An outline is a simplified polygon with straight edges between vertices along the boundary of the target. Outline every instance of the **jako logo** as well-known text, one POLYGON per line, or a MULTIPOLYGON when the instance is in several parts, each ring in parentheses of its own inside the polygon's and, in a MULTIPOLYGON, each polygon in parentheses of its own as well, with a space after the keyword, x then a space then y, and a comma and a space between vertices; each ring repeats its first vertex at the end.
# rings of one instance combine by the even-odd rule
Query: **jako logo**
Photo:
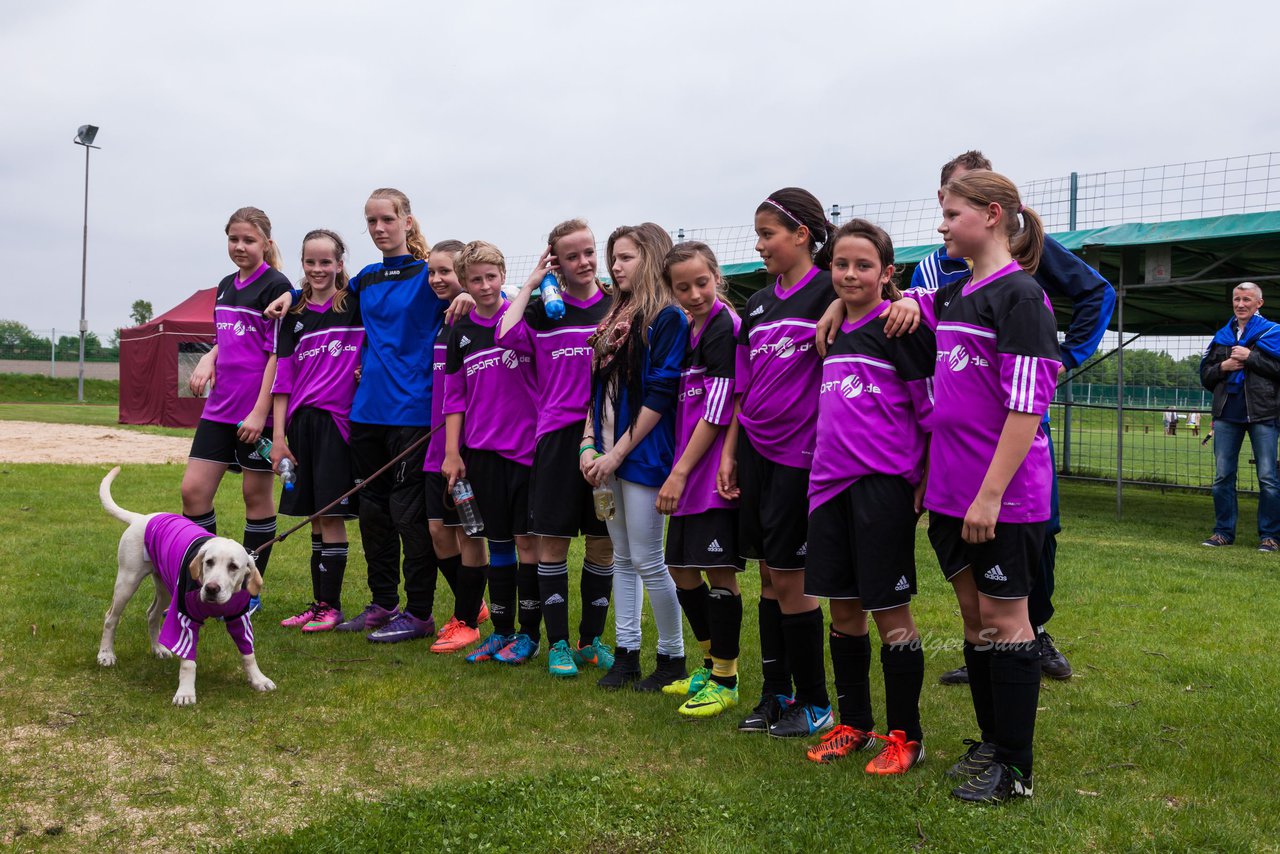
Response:
POLYGON ((863 383, 860 377, 855 374, 851 374, 843 379, 839 387, 843 396, 850 399, 857 397, 863 392, 863 383))
POLYGON ((515 369, 518 367, 519 361, 517 354, 514 351, 508 350, 503 352, 502 361, 503 365, 511 369, 515 369))

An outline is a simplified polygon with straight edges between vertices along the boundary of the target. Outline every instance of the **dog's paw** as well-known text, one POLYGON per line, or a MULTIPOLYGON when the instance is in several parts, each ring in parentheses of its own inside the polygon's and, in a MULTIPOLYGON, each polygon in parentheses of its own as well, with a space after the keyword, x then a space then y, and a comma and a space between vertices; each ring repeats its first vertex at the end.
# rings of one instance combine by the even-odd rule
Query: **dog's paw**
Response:
POLYGON ((270 679, 263 675, 256 678, 250 678, 250 685, 256 690, 261 692, 274 691, 276 687, 275 683, 270 679))
POLYGON ((172 701, 173 705, 178 706, 189 706, 196 704, 196 695, 194 691, 187 691, 180 688, 175 694, 172 701))
POLYGON ((97 655, 97 662, 104 667, 110 667, 116 665, 116 656, 112 650, 100 650, 97 655))
POLYGON ((152 649, 153 655, 158 659, 165 660, 173 658, 173 652, 163 646, 158 644, 153 644, 152 649))

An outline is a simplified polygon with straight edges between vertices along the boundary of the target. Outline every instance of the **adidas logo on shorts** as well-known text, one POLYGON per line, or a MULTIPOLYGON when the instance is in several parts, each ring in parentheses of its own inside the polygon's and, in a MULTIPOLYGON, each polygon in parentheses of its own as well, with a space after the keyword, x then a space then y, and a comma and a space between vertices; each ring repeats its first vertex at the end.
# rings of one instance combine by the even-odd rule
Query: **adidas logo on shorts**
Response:
POLYGON ((802 545, 796 553, 796 557, 802 557, 807 556, 807 542, 802 545))
POLYGON ((590 603, 593 607, 606 608, 608 607, 610 603, 608 598, 604 597, 600 597, 590 603))
POLYGON ((996 564, 985 573, 983 576, 989 580, 1000 582, 1004 582, 1008 580, 1006 576, 1003 573, 1000 566, 996 564))
POLYGON ((905 576, 902 576, 894 588, 896 592, 899 592, 908 590, 910 586, 905 576))
POLYGON ((544 604, 547 605, 564 604, 565 602, 564 598, 559 593, 554 593, 545 600, 544 604))
POLYGON ((752 317, 757 316, 761 314, 765 311, 765 307, 762 305, 760 305, 748 315, 752 317))
POLYGON ((713 539, 710 544, 706 547, 706 551, 710 553, 714 553, 718 554, 723 553, 723 549, 718 542, 718 539, 713 539))
POLYGON ((471 343, 471 339, 467 336, 463 335, 459 342, 459 347, 465 347, 471 343))

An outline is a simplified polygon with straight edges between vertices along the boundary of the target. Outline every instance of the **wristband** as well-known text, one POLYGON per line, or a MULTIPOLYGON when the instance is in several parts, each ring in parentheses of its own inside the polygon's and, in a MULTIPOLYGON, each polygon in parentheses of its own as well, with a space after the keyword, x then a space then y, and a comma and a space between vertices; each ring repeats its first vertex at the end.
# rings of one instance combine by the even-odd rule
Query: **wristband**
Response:
POLYGON ((584 453, 590 451, 596 451, 595 447, 593 445, 589 445, 581 448, 579 454, 580 459, 584 453))

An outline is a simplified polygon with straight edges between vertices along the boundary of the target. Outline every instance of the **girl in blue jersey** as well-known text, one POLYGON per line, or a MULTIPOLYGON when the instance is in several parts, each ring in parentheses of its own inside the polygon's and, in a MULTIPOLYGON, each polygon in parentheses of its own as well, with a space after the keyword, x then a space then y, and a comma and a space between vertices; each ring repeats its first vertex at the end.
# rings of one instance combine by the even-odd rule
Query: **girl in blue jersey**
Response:
MULTIPOLYGON (((214 534, 217 528, 213 499, 226 470, 243 471, 242 490, 246 515, 243 544, 249 551, 271 541, 277 534, 271 463, 257 454, 254 446, 269 423, 271 412, 271 387, 276 373, 276 324, 263 316, 264 309, 291 286, 281 271, 280 255, 271 237, 271 223, 265 212, 249 206, 236 211, 225 226, 229 254, 238 271, 219 282, 215 305, 216 344, 189 378, 191 392, 199 397, 213 384, 194 437, 181 489, 184 515, 214 534)), ((256 557, 259 572, 266 570, 271 551, 269 547, 256 557)), ((254 596, 250 612, 258 609, 258 598, 254 596)))
POLYGON ((580 457, 583 476, 594 486, 606 485, 614 491, 615 517, 607 522, 614 549, 614 608, 617 647, 613 666, 598 684, 615 689, 634 682, 637 690, 653 692, 687 676, 679 605, 675 584, 666 566, 663 549, 664 521, 656 506, 658 490, 670 474, 674 452, 675 409, 680 369, 688 339, 688 322, 662 281, 663 260, 673 244, 667 232, 653 223, 615 229, 607 243, 607 256, 617 293, 615 302, 588 342, 593 349, 591 414, 582 440, 580 457), (640 681, 641 613, 646 590, 658 629, 657 662, 654 672, 640 681))
POLYGON ((735 382, 739 400, 725 439, 716 485, 722 497, 740 499, 740 535, 743 558, 760 560, 762 587, 759 616, 764 684, 761 702, 738 726, 742 732, 767 732, 774 737, 807 737, 833 727, 823 659, 823 616, 817 600, 804 593, 804 569, 807 551, 807 493, 816 429, 821 362, 814 344, 815 326, 831 299, 830 257, 833 230, 819 201, 804 189, 784 188, 760 203, 755 215, 756 248, 774 282, 750 297, 740 328, 735 382))

